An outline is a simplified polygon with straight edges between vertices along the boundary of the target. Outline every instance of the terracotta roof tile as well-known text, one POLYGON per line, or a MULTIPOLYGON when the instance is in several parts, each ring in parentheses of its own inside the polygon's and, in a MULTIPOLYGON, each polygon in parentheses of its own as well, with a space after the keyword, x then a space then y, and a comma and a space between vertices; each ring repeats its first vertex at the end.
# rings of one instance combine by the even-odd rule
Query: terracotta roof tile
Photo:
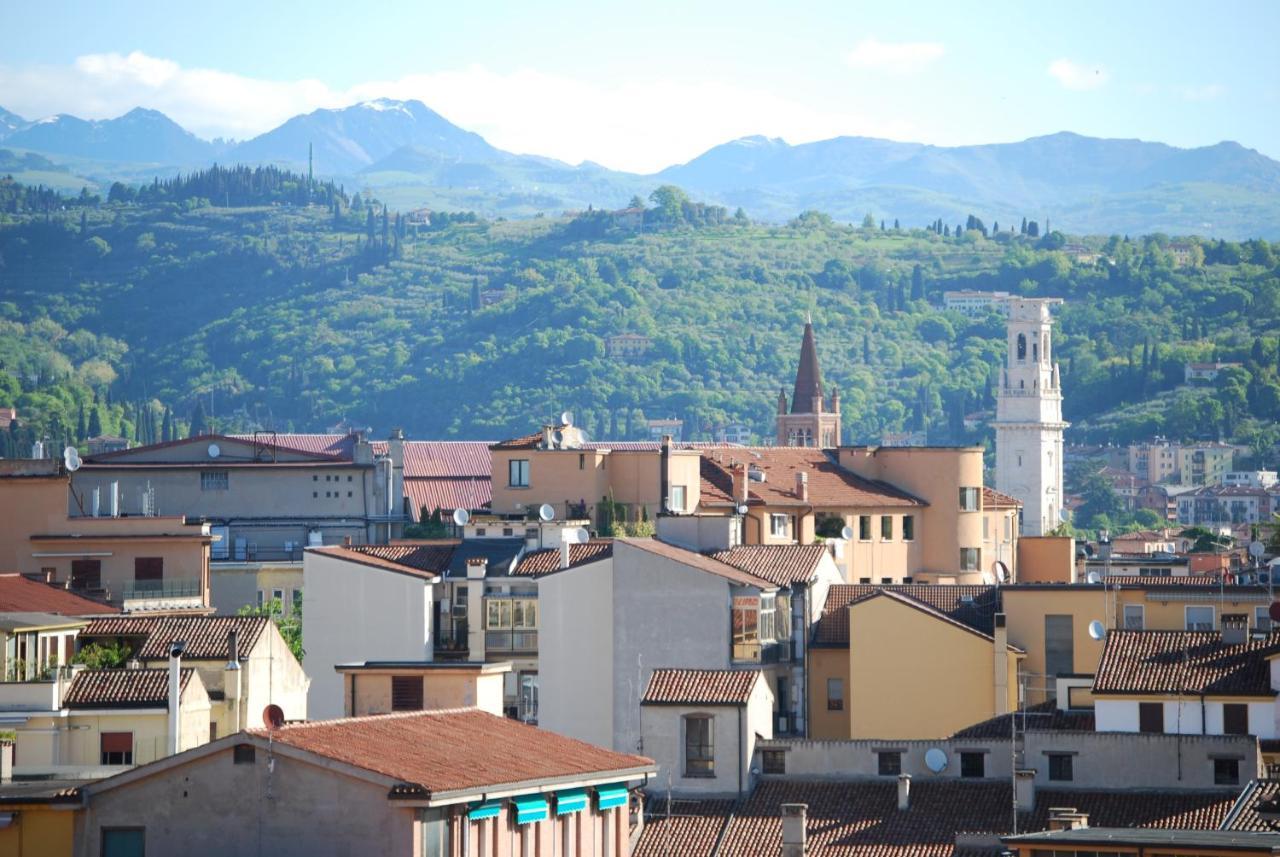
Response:
MULTIPOLYGON (((872 507, 920 507, 926 505, 922 500, 885 482, 866 479, 840 467, 830 455, 818 448, 794 447, 752 447, 748 448, 727 448, 722 451, 704 453, 724 475, 715 475, 713 470, 703 468, 702 486, 710 485, 713 496, 718 497, 732 490, 732 480, 727 471, 731 462, 749 465, 750 469, 764 471, 765 481, 749 481, 749 498, 770 506, 805 506, 859 508, 872 507), (795 495, 796 475, 799 471, 808 475, 808 500, 801 500, 795 495)), ((715 501, 703 498, 704 504, 714 505, 715 501)))
POLYGON ((642 698, 642 704, 742 705, 747 703, 761 675, 759 670, 654 669, 642 698))
POLYGON ((982 508, 1015 508, 1023 506, 1021 501, 1012 496, 998 491, 992 488, 984 486, 982 490, 982 508))
POLYGON ((1263 779, 1251 781, 1242 791, 1230 813, 1221 825, 1221 829, 1234 831, 1275 832, 1271 822, 1261 816, 1263 811, 1272 816, 1280 807, 1274 803, 1280 796, 1280 779, 1263 779))
POLYGON ((806 584, 812 580, 827 550, 822 544, 807 545, 754 545, 740 546, 725 550, 709 552, 708 556, 771 582, 780 587, 787 587, 799 584, 806 584))
POLYGON ((490 445, 490 450, 527 449, 535 449, 541 444, 543 437, 542 432, 537 432, 521 437, 503 440, 490 445))
MULTIPOLYGON (((452 709, 311 722, 284 726, 269 733, 274 741, 381 774, 419 788, 432 795, 563 777, 621 774, 655 769, 649 758, 615 752, 476 709, 452 709)), ((251 733, 266 738, 267 730, 256 729, 251 733)))
MULTIPOLYGON (((558 547, 541 549, 525 553, 511 573, 514 576, 538 576, 560 570, 561 552, 558 547)), ((600 539, 581 544, 570 544, 570 568, 611 558, 613 553, 613 540, 600 539)))
POLYGON ((471 477, 459 478, 410 478, 406 476, 404 483, 404 493, 410 502, 412 513, 416 520, 424 506, 429 513, 438 508, 447 515, 458 508, 474 511, 490 507, 492 502, 492 484, 490 480, 471 477))
POLYGON ((707 556, 652 538, 623 538, 614 541, 622 544, 681 563, 707 573, 722 577, 733 583, 769 590, 775 589, 775 585, 769 581, 707 556))
POLYGON ((1056 699, 1028 707, 1016 713, 1000 715, 964 728, 954 734, 952 738, 971 739, 1008 739, 1011 735, 1011 718, 1019 718, 1018 728, 1028 731, 1095 731, 1095 717, 1093 711, 1065 711, 1058 709, 1056 699))
MULTIPOLYGON (((166 707, 168 703, 168 669, 139 669, 117 668, 85 670, 76 674, 64 697, 63 704, 66 708, 76 709, 91 708, 133 708, 166 707)), ((180 686, 184 693, 195 669, 185 668, 181 671, 180 686)))
POLYGON ((69 591, 61 587, 30 579, 16 573, 0 574, 0 613, 19 612, 37 612, 79 617, 120 613, 119 609, 69 591))
POLYGON ((980 585, 916 584, 884 585, 855 584, 839 584, 831 587, 815 632, 814 643, 821 646, 848 647, 849 637, 848 604, 879 591, 886 591, 910 598, 944 614, 948 617, 988 636, 993 633, 995 613, 1000 612, 1000 595, 997 587, 980 585))
POLYGON ((449 568, 458 544, 458 540, 441 540, 433 543, 419 543, 380 545, 331 546, 308 548, 307 553, 326 555, 356 563, 431 579, 445 574, 449 568))
POLYGON ((724 827, 733 806, 733 800, 705 800, 701 801, 675 800, 668 802, 665 798, 651 797, 646 808, 644 829, 632 857, 671 857, 676 854, 685 857, 710 857, 724 827))
POLYGON ((1108 633, 1093 686, 1093 694, 1162 694, 1184 693, 1232 696, 1274 696, 1267 656, 1280 652, 1280 638, 1273 636, 1236 645, 1223 645, 1219 632, 1195 631, 1142 631, 1114 630, 1108 633))
POLYGON ((269 618, 262 616, 123 616, 94 620, 80 632, 80 639, 105 638, 142 638, 133 655, 142 660, 167 659, 170 644, 175 640, 183 640, 187 644, 183 659, 224 660, 228 657, 228 632, 233 628, 237 630, 238 648, 241 654, 247 654, 258 641, 270 622, 269 618))

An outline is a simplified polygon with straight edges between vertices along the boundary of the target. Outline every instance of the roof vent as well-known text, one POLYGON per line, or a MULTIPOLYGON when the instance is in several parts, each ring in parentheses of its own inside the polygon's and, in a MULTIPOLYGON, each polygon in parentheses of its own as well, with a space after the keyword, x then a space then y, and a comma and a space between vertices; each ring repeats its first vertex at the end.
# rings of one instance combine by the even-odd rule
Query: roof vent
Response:
POLYGON ((750 481, 758 482, 762 483, 766 482, 766 471, 751 465, 748 469, 748 477, 750 481))

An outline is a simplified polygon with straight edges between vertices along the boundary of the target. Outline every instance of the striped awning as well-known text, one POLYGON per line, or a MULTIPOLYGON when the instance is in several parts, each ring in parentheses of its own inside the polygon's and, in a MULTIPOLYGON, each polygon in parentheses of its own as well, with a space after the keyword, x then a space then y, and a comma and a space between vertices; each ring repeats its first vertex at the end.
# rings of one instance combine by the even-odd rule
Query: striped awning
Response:
POLYGON ((556 793, 556 815, 561 816, 582 811, 588 808, 588 797, 585 789, 579 788, 561 790, 556 793))
POLYGON ((597 809, 602 810, 628 805, 628 791, 624 783, 606 786, 596 787, 597 803, 597 809))
POLYGON ((526 824, 546 820, 549 816, 547 801, 542 794, 533 795, 517 796, 511 798, 516 807, 516 824, 526 824))
POLYGON ((472 804, 468 812, 468 818, 473 821, 496 817, 499 815, 502 805, 502 801, 490 801, 472 804))

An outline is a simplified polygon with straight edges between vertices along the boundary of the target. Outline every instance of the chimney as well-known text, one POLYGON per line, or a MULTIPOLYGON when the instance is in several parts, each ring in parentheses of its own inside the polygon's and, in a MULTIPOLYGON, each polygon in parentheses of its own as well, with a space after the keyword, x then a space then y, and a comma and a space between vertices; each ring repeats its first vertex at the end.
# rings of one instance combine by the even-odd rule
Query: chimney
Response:
POLYGON ((1240 645, 1246 642, 1248 633, 1247 618, 1246 614, 1223 614, 1221 618, 1221 640, 1224 645, 1240 645))
POLYGON ((56 577, 56 568, 48 567, 43 570, 43 578, 45 583, 54 585, 56 577))
POLYGON ((1015 802, 1017 811, 1030 812, 1035 809, 1035 777, 1036 771, 1032 769, 1020 769, 1015 772, 1015 802))
POLYGON ((553 449, 553 434, 555 430, 555 426, 547 425, 543 427, 543 432, 542 449, 553 449))
POLYGON ((180 744, 180 725, 181 657, 185 649, 185 641, 176 640, 171 643, 169 657, 168 692, 168 755, 174 755, 179 752, 180 744))
POLYGON ((796 498, 803 502, 808 502, 808 474, 804 471, 797 471, 795 478, 795 492, 796 498))
POLYGON ((665 434, 661 436, 660 450, 659 473, 659 513, 669 512, 670 472, 670 459, 672 440, 671 435, 665 434))
POLYGON ((470 580, 483 580, 487 574, 487 558, 483 556, 474 556, 466 558, 466 577, 470 580))
POLYGON ((730 466, 730 471, 733 481, 733 499, 736 507, 746 505, 749 494, 748 464, 744 463, 739 464, 735 462, 730 466))
POLYGON ((560 569, 567 569, 571 563, 571 543, 562 535, 560 546, 560 569))
POLYGON ((781 805, 782 829, 781 857, 804 857, 808 854, 806 825, 807 819, 807 804, 787 803, 781 805))
POLYGON ((345 535, 343 538, 343 546, 348 548, 352 546, 352 537, 349 535, 345 535))
POLYGON ((909 809, 910 805, 910 799, 911 775, 903 773, 898 776, 897 803, 897 807, 899 811, 905 811, 909 809))
POLYGON ((994 711, 997 716, 1009 712, 1008 663, 1008 640, 1005 613, 997 613, 994 617, 993 669, 994 677, 994 711))
POLYGON ((1088 815, 1077 811, 1076 808, 1062 807, 1049 807, 1048 830, 1053 831, 1064 831, 1088 828, 1088 815))
POLYGON ((0 784, 12 782, 12 771, 14 759, 14 752, 15 746, 14 741, 4 740, 0 742, 0 784))
POLYGON ((238 641, 237 629, 233 628, 228 631, 228 661, 224 669, 224 691, 226 700, 232 704, 233 720, 233 732, 240 731, 241 666, 239 662, 238 641))

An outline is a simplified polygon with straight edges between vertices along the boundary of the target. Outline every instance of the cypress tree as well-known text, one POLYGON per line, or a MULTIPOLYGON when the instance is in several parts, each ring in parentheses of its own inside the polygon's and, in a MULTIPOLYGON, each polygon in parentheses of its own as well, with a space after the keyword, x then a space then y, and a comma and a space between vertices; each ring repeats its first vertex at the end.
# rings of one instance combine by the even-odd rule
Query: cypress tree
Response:
POLYGON ((86 432, 87 428, 85 408, 83 403, 80 403, 78 418, 76 429, 76 441, 83 441, 87 436, 86 432))
POLYGON ((87 430, 90 437, 99 437, 102 433, 102 425, 99 407, 95 406, 90 410, 87 430))

